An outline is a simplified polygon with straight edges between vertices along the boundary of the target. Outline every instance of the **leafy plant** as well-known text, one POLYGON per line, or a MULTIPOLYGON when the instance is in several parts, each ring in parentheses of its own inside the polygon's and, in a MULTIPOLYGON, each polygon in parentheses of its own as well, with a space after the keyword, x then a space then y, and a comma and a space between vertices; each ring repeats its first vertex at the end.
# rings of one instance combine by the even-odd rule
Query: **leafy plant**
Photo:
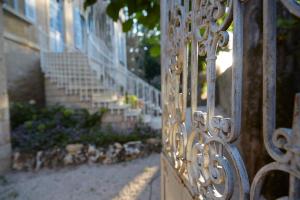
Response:
POLYGON ((133 108, 137 108, 138 104, 138 97, 134 95, 126 95, 125 98, 125 103, 128 104, 133 108))
POLYGON ((56 147, 64 147, 68 144, 74 143, 93 144, 100 146, 104 146, 116 142, 124 143, 130 141, 142 140, 146 138, 152 137, 156 134, 151 130, 145 127, 144 130, 139 127, 134 128, 129 134, 116 133, 111 129, 102 130, 101 125, 102 116, 107 112, 107 109, 101 109, 97 112, 91 114, 85 109, 74 110, 60 106, 55 106, 47 108, 40 108, 34 105, 19 103, 16 104, 12 104, 10 109, 14 113, 11 117, 11 121, 15 126, 12 130, 12 144, 14 149, 18 149, 27 152, 33 152, 50 149, 56 147), (20 113, 27 114, 23 116, 16 115, 18 108, 20 113))
MULTIPOLYGON (((134 20, 135 20, 140 24, 149 29, 154 29, 155 27, 159 27, 160 11, 159 0, 139 0, 135 1, 129 0, 111 0, 108 6, 106 11, 109 16, 116 22, 119 18, 119 14, 121 10, 125 10, 126 19, 123 23, 123 31, 126 32, 130 30, 132 28, 134 20)), ((85 0, 84 5, 85 8, 94 4, 98 1, 94 0, 85 0)))
MULTIPOLYGON (((150 37, 148 37, 151 43, 150 48, 150 55, 155 58, 158 58, 160 55, 160 31, 159 33, 160 27, 160 5, 159 0, 111 0, 107 7, 106 12, 114 21, 120 20, 119 15, 121 11, 124 11, 125 16, 126 16, 124 21, 122 21, 122 28, 124 32, 128 32, 134 28, 137 29, 143 29, 144 34, 152 33, 150 37)), ((84 5, 85 9, 86 7, 91 6, 97 2, 96 0, 85 0, 84 5)))

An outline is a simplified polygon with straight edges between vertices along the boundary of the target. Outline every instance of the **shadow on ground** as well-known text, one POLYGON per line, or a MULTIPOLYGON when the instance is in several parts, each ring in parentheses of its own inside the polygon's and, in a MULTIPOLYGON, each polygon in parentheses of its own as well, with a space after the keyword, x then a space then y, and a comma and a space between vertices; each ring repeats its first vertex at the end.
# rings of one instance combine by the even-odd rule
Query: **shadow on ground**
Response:
POLYGON ((24 172, 10 173, 0 178, 0 200, 87 200, 160 200, 160 163, 159 154, 153 154, 148 157, 129 162, 112 165, 85 165, 57 170, 43 170, 37 173, 29 172, 24 172))

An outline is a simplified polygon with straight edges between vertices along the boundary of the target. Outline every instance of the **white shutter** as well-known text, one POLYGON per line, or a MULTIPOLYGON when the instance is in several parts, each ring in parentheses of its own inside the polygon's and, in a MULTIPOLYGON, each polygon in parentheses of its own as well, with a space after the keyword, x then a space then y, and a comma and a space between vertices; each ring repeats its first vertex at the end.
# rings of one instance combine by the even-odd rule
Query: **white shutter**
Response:
POLYGON ((57 2, 56 0, 50 0, 50 34, 51 40, 50 47, 52 51, 59 52, 63 52, 64 48, 64 42, 63 35, 64 31, 63 22, 63 11, 61 3, 61 1, 57 2))
POLYGON ((56 32, 57 26, 56 28, 57 22, 57 16, 58 10, 58 6, 55 0, 50 0, 50 34, 51 40, 50 47, 52 51, 56 51, 57 47, 56 49, 56 32))
POLYGON ((27 18, 34 22, 36 21, 36 4, 35 0, 25 0, 25 14, 27 18))
POLYGON ((74 33, 75 47, 79 49, 82 49, 83 47, 83 40, 81 20, 80 10, 77 8, 75 8, 74 11, 74 33))
POLYGON ((125 47, 126 49, 125 44, 125 39, 122 33, 119 33, 119 43, 118 41, 119 45, 118 43, 119 49, 119 60, 125 65, 126 65, 125 52, 125 47))
POLYGON ((57 25, 57 32, 58 36, 57 41, 58 46, 57 47, 59 52, 63 52, 64 50, 64 26, 63 19, 64 21, 63 16, 63 10, 62 1, 60 1, 58 5, 57 21, 55 22, 57 22, 56 27, 57 25))

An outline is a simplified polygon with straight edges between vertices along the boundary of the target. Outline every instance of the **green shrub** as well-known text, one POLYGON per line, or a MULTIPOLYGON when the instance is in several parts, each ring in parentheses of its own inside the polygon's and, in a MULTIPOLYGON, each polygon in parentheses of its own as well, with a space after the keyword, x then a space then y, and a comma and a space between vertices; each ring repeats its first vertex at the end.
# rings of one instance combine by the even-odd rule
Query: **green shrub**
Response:
POLYGON ((137 108, 138 104, 138 97, 134 95, 126 95, 125 98, 125 103, 128 104, 133 108, 137 108))
POLYGON ((12 139, 12 144, 14 149, 19 149, 23 151, 29 152, 49 149, 55 147, 63 147, 68 144, 74 143, 93 144, 99 146, 105 146, 115 142, 124 143, 131 141, 144 140, 148 138, 153 137, 157 134, 147 127, 138 125, 128 134, 115 133, 112 129, 107 129, 104 131, 101 127, 101 121, 103 116, 107 111, 107 109, 101 109, 97 112, 91 114, 85 109, 79 109, 75 110, 59 106, 55 106, 44 108, 40 108, 35 105, 16 103, 11 105, 12 139))

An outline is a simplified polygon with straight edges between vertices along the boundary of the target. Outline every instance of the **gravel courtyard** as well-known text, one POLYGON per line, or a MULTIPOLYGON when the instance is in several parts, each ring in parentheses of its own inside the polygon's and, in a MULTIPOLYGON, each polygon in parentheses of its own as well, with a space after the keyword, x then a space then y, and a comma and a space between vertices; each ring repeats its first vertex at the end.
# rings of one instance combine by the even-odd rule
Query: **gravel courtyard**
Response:
POLYGON ((76 167, 65 168, 57 170, 43 170, 37 173, 29 172, 22 172, 10 173, 0 178, 0 200, 87 200, 160 200, 160 173, 159 154, 153 154, 148 157, 129 162, 112 165, 84 165, 76 167))

